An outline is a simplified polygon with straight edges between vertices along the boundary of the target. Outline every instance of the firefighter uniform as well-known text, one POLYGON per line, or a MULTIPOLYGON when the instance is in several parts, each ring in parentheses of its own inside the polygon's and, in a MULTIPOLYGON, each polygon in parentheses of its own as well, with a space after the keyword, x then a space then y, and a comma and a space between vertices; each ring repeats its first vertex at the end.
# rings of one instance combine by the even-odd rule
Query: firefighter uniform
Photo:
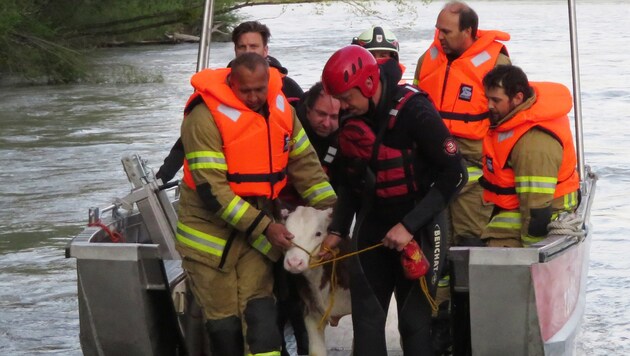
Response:
POLYGON ((204 314, 211 343, 218 354, 280 355, 281 340, 276 324, 276 314, 273 287, 272 263, 280 257, 281 251, 271 245, 265 236, 265 230, 273 220, 273 202, 289 177, 296 189, 310 205, 323 208, 333 205, 336 197, 313 149, 291 106, 281 92, 282 80, 279 71, 269 68, 269 82, 265 115, 252 111, 234 95, 227 83, 230 68, 215 70, 204 70, 194 75, 191 82, 196 91, 188 102, 181 130, 181 135, 186 157, 178 214, 177 247, 183 258, 183 265, 190 279, 193 293, 204 314))
POLYGON ((484 158, 483 177, 479 180, 484 189, 484 199, 495 204, 496 209, 482 236, 492 246, 516 247, 529 245, 538 242, 546 237, 548 223, 557 217, 560 212, 575 210, 578 204, 579 177, 576 168, 576 155, 569 120, 567 115, 571 108, 572 102, 569 90, 561 84, 551 83, 530 83, 536 94, 517 107, 488 132, 483 145, 484 158))
POLYGON ((487 132, 489 125, 487 100, 485 96, 482 81, 485 74, 497 65, 510 63, 507 51, 501 41, 509 41, 509 34, 498 31, 486 31, 478 30, 475 42, 457 58, 449 59, 443 51, 438 38, 439 31, 436 31, 433 43, 425 53, 419 58, 413 82, 427 92, 456 141, 464 159, 469 177, 468 183, 449 206, 452 226, 451 244, 459 243, 462 238, 475 239, 480 236, 492 212, 492 205, 483 202, 482 189, 477 182, 481 174, 481 161, 482 141, 487 132))

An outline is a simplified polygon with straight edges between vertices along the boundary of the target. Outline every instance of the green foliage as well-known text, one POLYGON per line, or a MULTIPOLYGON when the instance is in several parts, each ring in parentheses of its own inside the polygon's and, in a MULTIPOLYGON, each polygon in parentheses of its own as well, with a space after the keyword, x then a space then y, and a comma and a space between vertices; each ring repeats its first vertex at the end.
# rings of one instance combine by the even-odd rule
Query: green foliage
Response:
POLYGON ((55 27, 40 19, 40 9, 41 1, 31 0, 5 0, 4 6, 0 13, 0 70, 6 74, 22 77, 31 80, 45 80, 53 83, 75 81, 81 77, 85 69, 83 58, 78 52, 65 46, 57 41, 55 27))
MULTIPOLYGON (((166 32, 200 33, 204 0, 0 0, 3 4, 0 8, 0 75, 15 77, 37 82, 62 83, 100 80, 92 71, 94 66, 89 56, 89 49, 96 47, 153 40, 164 40, 166 32)), ((213 24, 214 29, 224 34, 229 33, 233 24, 239 21, 234 12, 239 8, 264 4, 311 2, 330 4, 333 0, 215 0, 213 24)), ((356 8, 356 14, 379 12, 373 9, 376 3, 372 0, 344 0, 356 8)), ((152 77, 131 73, 129 81, 134 82, 140 80, 157 80, 152 77)), ((402 6, 404 0, 386 0, 402 6)), ((426 3, 432 0, 421 0, 426 3)))
POLYGON ((200 27, 201 12, 203 11, 203 0, 164 0, 158 1, 118 0, 83 1, 75 0, 2 0, 3 4, 0 10, 0 73, 6 76, 22 78, 34 82, 61 83, 94 80, 95 76, 90 73, 92 65, 89 56, 89 48, 120 43, 148 40, 166 39, 165 32, 189 32, 200 27))

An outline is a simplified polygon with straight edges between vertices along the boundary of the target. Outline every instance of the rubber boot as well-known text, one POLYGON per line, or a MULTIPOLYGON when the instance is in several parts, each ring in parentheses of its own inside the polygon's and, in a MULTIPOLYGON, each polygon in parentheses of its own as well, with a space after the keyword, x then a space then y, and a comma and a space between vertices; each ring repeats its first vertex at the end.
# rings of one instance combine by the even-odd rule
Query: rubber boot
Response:
POLYGON ((277 326, 277 310, 274 299, 271 297, 255 298, 248 301, 244 311, 244 318, 247 325, 247 330, 246 341, 249 348, 249 353, 254 355, 271 353, 282 349, 282 336, 277 326))
POLYGON ((232 316, 223 319, 209 320, 206 323, 206 327, 210 340, 210 344, 212 355, 244 355, 244 344, 241 324, 241 320, 237 316, 232 316))

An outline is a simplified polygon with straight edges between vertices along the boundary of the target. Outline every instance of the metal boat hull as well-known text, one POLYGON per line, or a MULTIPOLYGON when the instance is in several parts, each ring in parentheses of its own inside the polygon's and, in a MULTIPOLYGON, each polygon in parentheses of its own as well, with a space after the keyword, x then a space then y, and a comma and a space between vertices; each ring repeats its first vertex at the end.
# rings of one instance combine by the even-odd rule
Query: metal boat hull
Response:
MULTIPOLYGON (((126 242, 111 242, 109 235, 100 227, 88 227, 69 243, 66 255, 77 259, 78 290, 80 319, 81 346, 86 355, 151 355, 210 354, 201 318, 192 298, 185 290, 185 276, 176 252, 164 247, 164 239, 174 234, 167 215, 172 214, 174 198, 166 199, 157 184, 144 182, 121 202, 136 207, 123 214, 114 209, 113 216, 99 220, 111 229, 121 232, 126 242), (159 225, 154 219, 162 219, 159 225)), ((479 355, 569 355, 574 353, 575 339, 583 314, 590 239, 588 232, 585 237, 553 236, 534 246, 526 248, 453 247, 450 251, 454 312, 456 319, 456 353, 479 355)), ((333 355, 351 354, 351 324, 348 320, 337 328, 327 328, 328 344, 333 355)), ((590 173, 582 187, 582 201, 578 211, 587 233, 596 177, 590 173)), ((395 320, 389 320, 387 331, 392 354, 400 354, 395 320)), ((395 313, 390 313, 390 319, 395 319, 395 313)))

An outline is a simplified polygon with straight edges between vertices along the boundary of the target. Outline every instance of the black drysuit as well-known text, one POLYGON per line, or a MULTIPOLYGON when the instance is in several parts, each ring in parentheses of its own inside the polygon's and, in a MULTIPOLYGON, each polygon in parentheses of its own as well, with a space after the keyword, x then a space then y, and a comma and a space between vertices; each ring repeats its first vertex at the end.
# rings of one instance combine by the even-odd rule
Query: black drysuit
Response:
MULTIPOLYGON (((397 116, 393 127, 384 131, 381 144, 396 149, 414 149, 413 172, 419 190, 405 199, 397 199, 394 203, 376 196, 368 178, 356 180, 356 171, 350 173, 346 167, 352 167, 352 162, 344 162, 346 156, 341 145, 339 155, 341 171, 334 173, 340 177, 336 187, 338 198, 330 230, 347 237, 353 216, 356 212, 356 225, 352 234, 355 247, 359 250, 379 243, 393 226, 401 222, 421 247, 430 264, 430 269, 426 276, 430 292, 434 296, 438 278, 445 260, 447 234, 443 211, 450 201, 467 181, 467 173, 462 163, 461 157, 447 128, 426 95, 416 94, 407 100, 397 116)), ((420 287, 420 281, 405 279, 401 265, 399 251, 380 247, 360 254, 354 259, 351 282, 355 356, 387 355, 384 328, 391 295, 395 293, 403 352, 408 356, 431 355, 431 307, 420 287)), ((371 105, 369 112, 362 117, 377 134, 380 126, 389 121, 391 109, 395 107, 402 87, 397 85, 400 78, 400 71, 395 61, 391 60, 380 66, 382 91, 378 106, 371 105)), ((374 156, 368 163, 369 170, 375 171, 374 156)))

